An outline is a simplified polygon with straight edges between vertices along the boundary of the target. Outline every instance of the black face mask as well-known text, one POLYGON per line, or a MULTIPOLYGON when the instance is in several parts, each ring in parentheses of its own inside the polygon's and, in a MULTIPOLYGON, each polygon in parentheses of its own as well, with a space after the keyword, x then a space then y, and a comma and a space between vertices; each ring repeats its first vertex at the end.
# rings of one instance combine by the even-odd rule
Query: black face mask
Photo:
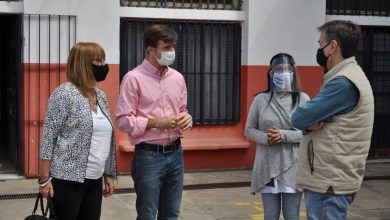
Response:
POLYGON ((92 68, 94 77, 97 82, 99 82, 104 81, 109 71, 109 69, 108 64, 102 65, 103 66, 92 64, 92 68))
POLYGON ((328 59, 330 55, 326 57, 323 50, 329 45, 330 45, 331 42, 327 43, 324 47, 320 48, 318 48, 316 56, 317 63, 324 68, 325 68, 326 71, 327 68, 327 59, 328 59))

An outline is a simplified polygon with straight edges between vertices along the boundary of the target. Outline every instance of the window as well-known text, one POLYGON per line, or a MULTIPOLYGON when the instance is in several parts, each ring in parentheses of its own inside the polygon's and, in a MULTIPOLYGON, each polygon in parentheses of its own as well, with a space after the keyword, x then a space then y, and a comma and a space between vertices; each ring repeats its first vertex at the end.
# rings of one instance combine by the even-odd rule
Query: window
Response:
POLYGON ((176 30, 179 36, 176 52, 176 60, 172 67, 182 73, 186 80, 188 92, 188 108, 192 116, 195 124, 233 124, 239 122, 239 115, 240 103, 239 99, 241 55, 241 26, 239 22, 181 21, 142 20, 134 19, 123 19, 121 22, 121 43, 120 60, 121 78, 130 70, 140 64, 146 55, 143 47, 142 38, 142 34, 145 28, 154 23, 165 24, 176 30))
POLYGON ((191 9, 222 10, 241 10, 242 4, 242 0, 119 0, 122 7, 130 6, 131 7, 144 7, 165 8, 172 8, 191 9))
POLYGON ((326 14, 333 15, 355 15, 376 16, 390 16, 390 0, 326 0, 326 14))
POLYGON ((359 45, 358 50, 357 59, 370 81, 374 95, 375 103, 375 117, 372 141, 371 154, 376 155, 375 151, 381 148, 385 148, 389 149, 390 143, 390 130, 386 128, 390 122, 390 27, 370 26, 362 26, 363 38, 359 45))

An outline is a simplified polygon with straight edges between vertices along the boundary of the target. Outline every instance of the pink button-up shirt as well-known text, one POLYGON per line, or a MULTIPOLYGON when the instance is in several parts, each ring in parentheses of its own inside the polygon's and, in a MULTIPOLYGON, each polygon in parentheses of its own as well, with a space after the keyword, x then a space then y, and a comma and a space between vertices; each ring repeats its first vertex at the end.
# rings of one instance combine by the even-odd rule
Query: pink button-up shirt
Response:
POLYGON ((163 74, 145 58, 141 65, 130 71, 123 78, 120 89, 120 94, 116 110, 116 123, 119 129, 128 133, 129 139, 132 144, 143 142, 166 144, 172 143, 176 139, 181 136, 181 132, 179 128, 173 129, 160 129, 156 128, 146 129, 147 125, 148 119, 160 118, 173 115, 178 116, 187 112, 186 108, 187 102, 187 91, 185 81, 182 75, 177 71, 169 67, 163 74))

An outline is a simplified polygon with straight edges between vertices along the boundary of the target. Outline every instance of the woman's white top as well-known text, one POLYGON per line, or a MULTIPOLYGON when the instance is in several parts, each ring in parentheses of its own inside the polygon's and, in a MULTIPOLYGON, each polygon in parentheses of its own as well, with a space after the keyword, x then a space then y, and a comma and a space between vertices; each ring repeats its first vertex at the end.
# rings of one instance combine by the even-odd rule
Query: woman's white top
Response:
POLYGON ((273 179, 274 183, 274 187, 269 186, 265 186, 265 187, 261 189, 261 193, 271 193, 275 194, 282 193, 294 193, 298 192, 294 189, 288 186, 282 182, 276 179, 273 179))
POLYGON ((98 179, 103 176, 106 161, 108 158, 110 150, 110 146, 112 134, 112 125, 106 117, 102 112, 99 106, 97 106, 97 113, 91 111, 93 119, 93 130, 90 149, 88 159, 86 174, 86 179, 98 179))

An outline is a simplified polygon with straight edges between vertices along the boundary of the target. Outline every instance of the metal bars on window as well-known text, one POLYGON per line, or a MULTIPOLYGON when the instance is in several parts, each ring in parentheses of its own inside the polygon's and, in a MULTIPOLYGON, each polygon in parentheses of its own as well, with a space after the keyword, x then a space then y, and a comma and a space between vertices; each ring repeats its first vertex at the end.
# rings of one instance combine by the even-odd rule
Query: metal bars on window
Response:
POLYGON ((141 7, 164 8, 171 8, 192 9, 198 9, 221 10, 241 10, 242 4, 242 0, 120 0, 121 6, 130 7, 141 7))
POLYGON ((120 67, 121 71, 121 78, 128 71, 140 64, 146 55, 142 40, 142 34, 145 28, 153 23, 165 24, 176 30, 179 36, 176 51, 176 62, 171 66, 183 74, 186 80, 188 92, 188 108, 193 118, 195 124, 233 124, 239 122, 240 112, 240 102, 239 98, 240 80, 241 52, 241 26, 239 22, 229 22, 171 21, 143 20, 132 19, 123 19, 121 22, 121 59, 120 67))
POLYGON ((372 141, 371 154, 375 155, 377 150, 383 148, 390 150, 390 130, 387 128, 390 123, 390 27, 374 26, 362 26, 363 38, 359 45, 358 49, 357 60, 362 67, 370 81, 374 95, 375 103, 375 120, 372 141))
MULTIPOLYGON (((38 148, 41 134, 40 133, 45 115, 48 97, 58 85, 66 81, 66 61, 70 49, 76 42, 76 16, 64 15, 57 15, 28 14, 24 16, 24 76, 24 120, 26 124, 24 132, 24 136, 28 151, 29 156, 31 151, 35 152, 38 148)), ((27 169, 34 170, 35 165, 33 161, 28 161, 27 169)), ((30 159, 37 161, 35 157, 30 159)))
POLYGON ((390 16, 390 0, 326 0, 326 14, 331 15, 353 15, 374 16, 390 16))

